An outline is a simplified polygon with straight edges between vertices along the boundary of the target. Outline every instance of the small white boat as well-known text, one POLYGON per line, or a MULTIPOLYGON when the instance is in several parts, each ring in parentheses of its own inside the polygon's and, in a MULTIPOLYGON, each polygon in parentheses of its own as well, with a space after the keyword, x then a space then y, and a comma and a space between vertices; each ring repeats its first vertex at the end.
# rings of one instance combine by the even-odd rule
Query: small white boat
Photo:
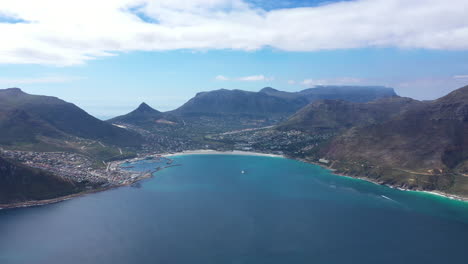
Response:
POLYGON ((245 171, 243 170, 240 172, 243 174, 245 174, 245 171))
POLYGON ((392 200, 392 199, 384 195, 382 195, 380 196, 388 200, 392 200))
POLYGON ((398 203, 398 202, 384 195, 381 195, 383 198, 393 202, 398 203))

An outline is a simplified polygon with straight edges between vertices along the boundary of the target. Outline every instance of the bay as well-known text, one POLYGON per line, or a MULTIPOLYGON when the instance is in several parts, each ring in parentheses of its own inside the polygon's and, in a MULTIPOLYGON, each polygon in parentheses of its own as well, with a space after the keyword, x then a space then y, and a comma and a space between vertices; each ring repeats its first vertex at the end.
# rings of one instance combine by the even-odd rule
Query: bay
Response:
MULTIPOLYGON (((173 157, 175 166, 155 173, 154 177, 133 187, 124 187, 45 206, 0 211, 0 263, 235 263, 466 263, 468 248, 468 203, 422 193, 401 191, 360 180, 338 176, 321 167, 283 158, 225 155, 188 155, 173 157)), ((132 164, 134 170, 146 171, 162 165, 156 161, 146 160, 132 164)))

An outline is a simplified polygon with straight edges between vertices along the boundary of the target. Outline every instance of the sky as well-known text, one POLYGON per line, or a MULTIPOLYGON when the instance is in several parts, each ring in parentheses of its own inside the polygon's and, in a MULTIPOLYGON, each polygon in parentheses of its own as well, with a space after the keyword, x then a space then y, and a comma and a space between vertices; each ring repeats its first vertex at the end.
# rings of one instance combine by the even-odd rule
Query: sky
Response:
POLYGON ((455 89, 468 84, 468 21, 464 10, 468 10, 468 0, 360 0, 338 1, 307 0, 99 0, 64 1, 60 0, 0 0, 0 88, 18 87, 29 93, 56 96, 78 105, 91 114, 103 119, 126 113, 137 107, 143 101, 161 111, 173 110, 199 92, 223 88, 256 91, 268 86, 287 91, 297 91, 319 85, 377 85, 393 87, 399 95, 422 100, 436 99, 455 89))

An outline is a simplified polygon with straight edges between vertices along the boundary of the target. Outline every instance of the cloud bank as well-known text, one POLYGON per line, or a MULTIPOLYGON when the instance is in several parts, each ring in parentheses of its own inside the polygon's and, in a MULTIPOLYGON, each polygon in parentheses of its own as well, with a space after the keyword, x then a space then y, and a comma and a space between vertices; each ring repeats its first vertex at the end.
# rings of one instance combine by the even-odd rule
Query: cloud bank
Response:
POLYGON ((0 45, 0 63, 23 64, 46 64, 66 66, 84 63, 89 60, 131 51, 162 51, 183 49, 200 50, 214 49, 257 50, 266 47, 287 51, 311 51, 375 47, 418 48, 444 50, 468 50, 468 20, 466 16, 468 1, 464 0, 443 1, 439 0, 361 0, 331 3, 313 7, 279 9, 266 11, 241 0, 69 0, 1 0, 0 15, 4 21, 17 21, 16 23, 0 22, 0 31, 2 38, 0 45))
POLYGON ((248 82, 265 81, 273 81, 274 79, 274 77, 267 77, 263 75, 255 75, 242 77, 234 78, 227 77, 223 75, 219 75, 215 77, 215 80, 222 81, 244 81, 248 82))
POLYGON ((320 85, 361 85, 366 84, 367 80, 362 79, 358 78, 346 77, 340 77, 342 78, 321 79, 306 79, 299 83, 305 86, 310 87, 320 85))
POLYGON ((274 77, 267 77, 263 75, 255 75, 251 76, 247 76, 238 78, 237 80, 242 81, 270 81, 274 80, 274 77))

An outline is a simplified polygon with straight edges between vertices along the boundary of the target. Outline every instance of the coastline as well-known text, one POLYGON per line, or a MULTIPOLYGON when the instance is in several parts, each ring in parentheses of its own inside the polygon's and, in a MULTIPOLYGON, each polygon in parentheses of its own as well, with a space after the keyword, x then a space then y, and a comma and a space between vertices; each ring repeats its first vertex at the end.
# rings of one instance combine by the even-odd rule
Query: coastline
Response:
POLYGON ((360 180, 372 183, 378 185, 385 186, 392 189, 396 189, 401 191, 421 193, 428 194, 452 200, 455 200, 463 202, 468 202, 468 197, 452 194, 447 193, 435 190, 430 191, 424 190, 417 190, 402 188, 401 187, 383 183, 373 179, 365 177, 347 175, 340 173, 335 172, 335 170, 324 164, 319 163, 305 160, 303 159, 299 159, 291 158, 302 162, 316 165, 328 170, 330 170, 332 174, 339 176, 357 180, 360 180))
POLYGON ((109 190, 116 187, 112 186, 112 187, 100 188, 94 189, 87 191, 80 192, 68 195, 55 198, 48 199, 42 200, 35 200, 15 203, 9 204, 0 204, 0 210, 5 209, 23 208, 28 207, 32 207, 45 205, 57 203, 75 198, 86 195, 103 191, 109 190))
POLYGON ((235 155, 254 156, 277 157, 291 159, 319 166, 328 170, 333 174, 339 176, 369 182, 374 184, 379 185, 385 186, 393 189, 397 189, 401 191, 414 192, 423 193, 437 196, 442 197, 453 200, 457 200, 463 202, 468 202, 468 197, 461 196, 447 193, 435 190, 431 191, 421 190, 415 190, 407 189, 383 183, 373 179, 365 177, 347 175, 335 172, 333 169, 323 164, 306 160, 283 155, 264 153, 259 152, 241 151, 236 150, 230 151, 203 150, 191 150, 168 154, 163 154, 160 156, 169 157, 173 156, 190 155, 210 155, 208 154, 217 155, 235 155))
POLYGON ((8 204, 0 204, 0 210, 7 209, 24 208, 29 207, 33 207, 46 205, 53 204, 69 200, 75 198, 84 196, 117 188, 131 185, 142 180, 147 179, 152 177, 152 171, 143 173, 132 181, 123 184, 108 186, 100 188, 92 189, 71 194, 54 198, 42 200, 34 200, 14 203, 8 204))
MULTIPOLYGON (((151 178, 153 173, 160 170, 155 170, 157 171, 143 173, 138 177, 127 183, 104 187, 105 188, 98 188, 80 192, 64 196, 42 200, 36 200, 20 202, 8 204, 0 204, 0 210, 40 206, 57 203, 65 201, 90 194, 101 192, 121 187, 128 186, 145 179, 151 178)), ((111 169, 121 169, 120 166, 125 163, 135 162, 147 159, 149 157, 170 157, 186 155, 232 155, 255 156, 274 157, 287 158, 283 155, 271 154, 257 152, 241 151, 234 150, 232 151, 220 151, 199 149, 201 150, 190 150, 173 153, 157 153, 140 156, 140 157, 122 160, 112 162, 110 166, 111 169)))
POLYGON ((245 151, 236 150, 230 151, 205 150, 201 149, 202 150, 191 150, 173 153, 165 154, 161 154, 161 156, 165 157, 169 157, 187 155, 233 155, 252 156, 275 157, 286 158, 288 158, 286 156, 277 154, 273 154, 257 152, 245 151))
MULTIPOLYGON (((252 156, 256 156, 282 158, 290 159, 302 162, 319 166, 330 171, 334 175, 347 178, 369 182, 378 185, 386 186, 386 187, 403 191, 423 193, 458 201, 464 202, 468 202, 468 197, 461 196, 442 192, 440 191, 430 191, 405 189, 398 186, 394 186, 380 182, 371 178, 347 175, 335 172, 335 170, 327 166, 327 165, 302 159, 279 154, 263 153, 259 152, 234 150, 230 151, 221 151, 206 149, 202 149, 198 150, 190 150, 173 153, 157 153, 145 155, 135 158, 111 162, 111 168, 116 169, 120 169, 121 164, 135 162, 147 159, 149 157, 172 157, 188 155, 229 155, 252 156)), ((153 177, 153 173, 165 168, 160 169, 155 171, 142 173, 139 177, 134 178, 132 181, 122 184, 99 188, 77 193, 55 198, 43 200, 22 202, 10 204, 0 204, 0 210, 5 209, 11 209, 18 208, 39 206, 57 203, 86 195, 131 185, 142 180, 153 177)))

